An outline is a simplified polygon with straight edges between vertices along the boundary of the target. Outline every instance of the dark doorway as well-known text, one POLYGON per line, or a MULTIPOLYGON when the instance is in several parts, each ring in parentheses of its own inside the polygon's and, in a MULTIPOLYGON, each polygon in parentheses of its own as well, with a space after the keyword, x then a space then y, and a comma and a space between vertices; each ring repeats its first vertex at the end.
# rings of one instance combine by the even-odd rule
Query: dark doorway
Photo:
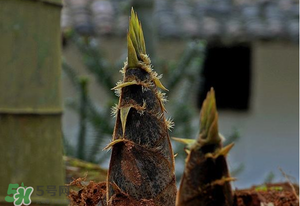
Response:
POLYGON ((204 62, 203 69, 201 73, 202 83, 200 87, 198 98, 198 107, 200 108, 206 96, 206 94, 212 86, 215 89, 217 106, 219 110, 220 109, 236 110, 245 111, 249 109, 250 92, 251 74, 251 46, 242 44, 244 45, 223 46, 221 45, 208 45, 206 49, 206 58, 204 62))

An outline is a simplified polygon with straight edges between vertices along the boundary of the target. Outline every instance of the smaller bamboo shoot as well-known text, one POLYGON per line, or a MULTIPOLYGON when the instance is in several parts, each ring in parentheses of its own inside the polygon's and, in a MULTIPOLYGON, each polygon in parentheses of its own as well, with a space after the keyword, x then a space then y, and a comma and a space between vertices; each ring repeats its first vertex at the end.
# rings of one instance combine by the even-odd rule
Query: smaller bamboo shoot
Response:
POLYGON ((193 206, 197 205, 202 206, 233 206, 233 196, 230 181, 234 180, 234 178, 230 177, 226 159, 226 156, 233 146, 233 143, 225 147, 222 146, 222 139, 218 131, 218 118, 214 90, 211 89, 203 103, 200 115, 200 133, 198 138, 194 142, 190 140, 177 139, 177 140, 188 144, 189 150, 184 173, 181 182, 178 195, 177 194, 176 206, 193 206))

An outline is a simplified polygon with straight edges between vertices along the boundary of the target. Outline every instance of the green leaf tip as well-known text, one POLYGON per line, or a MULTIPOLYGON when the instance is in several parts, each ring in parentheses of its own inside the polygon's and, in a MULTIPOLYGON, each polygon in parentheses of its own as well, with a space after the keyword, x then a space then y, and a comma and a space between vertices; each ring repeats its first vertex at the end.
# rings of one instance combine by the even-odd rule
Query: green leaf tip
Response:
POLYGON ((123 138, 125 134, 125 133, 127 118, 129 112, 131 108, 131 106, 127 106, 129 107, 124 107, 120 108, 120 117, 122 126, 123 134, 123 138))
POLYGON ((137 60, 141 59, 140 55, 142 54, 146 55, 146 51, 144 37, 141 24, 138 19, 138 18, 132 7, 131 11, 131 15, 129 23, 129 29, 127 37, 128 45, 128 66, 130 67, 134 67, 138 66, 139 61, 137 60))
POLYGON ((192 146, 193 145, 195 144, 196 140, 194 139, 186 139, 182 138, 172 137, 172 139, 178 142, 186 145, 189 150, 192 146))
POLYGON ((211 89, 207 94, 207 96, 202 105, 200 116, 200 139, 204 139, 206 143, 218 143, 221 141, 221 137, 219 136, 218 127, 218 115, 216 105, 215 92, 213 88, 211 88, 211 89))

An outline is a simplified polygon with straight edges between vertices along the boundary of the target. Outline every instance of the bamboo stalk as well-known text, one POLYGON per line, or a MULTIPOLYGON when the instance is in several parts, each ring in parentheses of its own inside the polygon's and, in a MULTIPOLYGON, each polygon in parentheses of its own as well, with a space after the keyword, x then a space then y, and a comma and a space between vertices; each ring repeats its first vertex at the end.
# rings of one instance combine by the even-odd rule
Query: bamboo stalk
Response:
POLYGON ((78 140, 77 151, 77 157, 80 159, 84 160, 85 154, 86 138, 87 116, 87 106, 88 86, 88 79, 84 77, 82 77, 77 81, 79 81, 80 87, 80 109, 79 114, 80 116, 79 121, 80 119, 79 126, 78 140))
POLYGON ((32 205, 67 205, 67 201, 64 195, 59 195, 59 188, 64 186, 65 180, 65 172, 63 164, 62 132, 61 121, 62 110, 61 85, 61 47, 60 16, 62 5, 61 0, 38 0, 34 1, 12 0, 2 0, 0 4, 0 11, 1 15, 0 22, 1 27, 0 50, 1 55, 0 62, 0 158, 1 167, 0 174, 0 205, 13 205, 14 200, 13 193, 23 182, 25 187, 31 187, 35 189, 30 197, 32 205), (49 187, 56 192, 55 196, 45 190, 49 187), (12 190, 8 189, 10 184, 20 185, 12 190), (44 195, 39 195, 42 189, 44 195))

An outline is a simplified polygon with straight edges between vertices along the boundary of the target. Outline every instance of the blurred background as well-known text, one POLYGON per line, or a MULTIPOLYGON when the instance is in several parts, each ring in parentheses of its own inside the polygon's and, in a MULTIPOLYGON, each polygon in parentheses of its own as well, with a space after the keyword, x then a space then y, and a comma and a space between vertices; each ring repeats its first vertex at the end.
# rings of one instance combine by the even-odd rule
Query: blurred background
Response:
MULTIPOLYGON (((297 181, 299 170, 298 110, 299 56, 298 46, 299 26, 298 22, 299 14, 298 1, 288 0, 214 0, 210 1, 196 0, 166 0, 156 1, 146 0, 138 1, 70 0, 65 2, 65 6, 62 12, 62 26, 64 38, 63 56, 64 60, 63 91, 66 108, 63 118, 64 137, 73 151, 66 150, 72 155, 100 164, 103 168, 107 168, 109 153, 101 150, 110 140, 114 121, 109 115, 109 109, 117 100, 110 88, 122 77, 118 72, 122 67, 127 54, 126 45, 129 10, 133 6, 141 21, 145 35, 147 51, 151 58, 155 70, 164 75, 162 81, 168 89, 167 116, 173 118, 175 126, 170 135, 174 137, 187 138, 196 138, 199 132, 199 109, 210 87, 214 87, 216 91, 217 106, 219 111, 219 122, 220 132, 226 137, 226 143, 235 140, 236 144, 229 157, 231 170, 238 179, 234 184, 238 189, 268 181, 284 181, 283 177, 278 169, 280 167, 297 181), (85 127, 82 129, 82 111, 81 104, 87 104, 85 127), (84 148, 77 148, 82 134, 85 138, 84 148), (74 84, 74 78, 81 78, 81 83, 74 84), (83 156, 77 156, 79 149, 84 149, 83 156), (82 78, 89 83, 83 88, 82 78), (86 96, 87 100, 82 100, 82 96, 86 96)), ((176 171, 179 179, 184 167, 185 154, 181 145, 173 142, 175 153, 179 154, 176 158, 176 171)))
MULTIPOLYGON (((236 143, 229 156, 229 164, 232 175, 238 179, 233 185, 239 189, 266 182, 277 182, 286 181, 278 168, 282 169, 293 182, 299 182, 299 1, 291 0, 136 0, 66 0, 62 3, 58 0, 23 1, 19 0, 0 0, 1 24, 0 52, 4 55, 0 58, 0 139, 1 163, 5 169, 0 172, 0 203, 6 193, 8 184, 26 180, 29 185, 61 185, 71 181, 73 177, 83 177, 86 173, 89 180, 105 181, 111 151, 102 151, 111 140, 115 120, 111 115, 111 108, 119 100, 111 89, 121 77, 120 71, 127 56, 127 48, 126 37, 131 6, 137 12, 143 28, 147 51, 157 72, 163 74, 162 83, 169 89, 166 116, 174 120, 175 126, 170 133, 170 137, 189 138, 197 138, 199 131, 199 114, 202 102, 211 86, 215 88, 219 118, 219 131, 225 138, 225 145, 233 141, 236 143)), ((176 174, 178 183, 184 169, 185 154, 183 145, 172 141, 176 158, 176 174)))

